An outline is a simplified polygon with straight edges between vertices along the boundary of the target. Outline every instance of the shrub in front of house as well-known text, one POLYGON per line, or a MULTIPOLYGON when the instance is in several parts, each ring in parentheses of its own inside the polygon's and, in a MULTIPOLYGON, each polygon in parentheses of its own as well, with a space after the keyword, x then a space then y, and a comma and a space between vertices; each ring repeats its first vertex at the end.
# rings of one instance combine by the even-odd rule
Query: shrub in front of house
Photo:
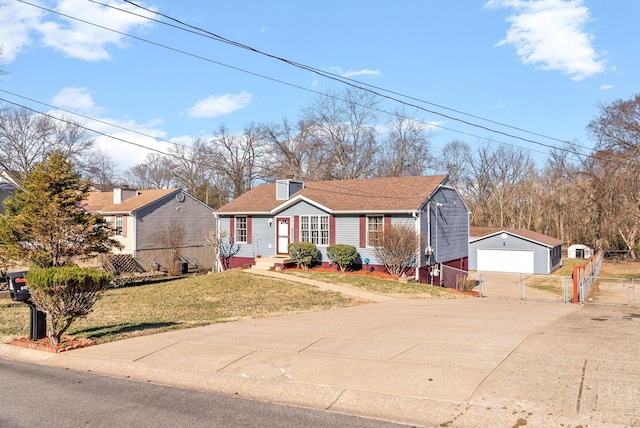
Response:
POLYGON ((47 314, 50 325, 49 339, 53 345, 60 343, 62 336, 76 319, 84 317, 90 313, 96 301, 102 296, 103 292, 107 289, 112 277, 109 273, 80 267, 62 266, 64 267, 40 268, 31 268, 25 277, 29 285, 31 298, 39 310, 47 314))
POLYGON ((319 251, 316 245, 312 243, 308 242, 296 242, 288 245, 289 256, 297 262, 297 266, 305 270, 313 264, 317 259, 319 251))
POLYGON ((345 244, 335 244, 337 245, 327 246, 327 255, 332 264, 336 264, 341 270, 343 272, 356 261, 358 257, 358 253, 356 247, 351 245, 345 244))

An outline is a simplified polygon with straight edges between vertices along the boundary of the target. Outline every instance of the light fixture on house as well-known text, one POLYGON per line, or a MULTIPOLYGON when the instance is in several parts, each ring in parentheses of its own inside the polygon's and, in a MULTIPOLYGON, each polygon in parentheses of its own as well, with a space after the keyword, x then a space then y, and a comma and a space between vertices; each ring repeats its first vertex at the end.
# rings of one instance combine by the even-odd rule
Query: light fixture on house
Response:
POLYGON ((273 222, 273 219, 271 218, 270 217, 267 221, 269 226, 271 226, 273 222))

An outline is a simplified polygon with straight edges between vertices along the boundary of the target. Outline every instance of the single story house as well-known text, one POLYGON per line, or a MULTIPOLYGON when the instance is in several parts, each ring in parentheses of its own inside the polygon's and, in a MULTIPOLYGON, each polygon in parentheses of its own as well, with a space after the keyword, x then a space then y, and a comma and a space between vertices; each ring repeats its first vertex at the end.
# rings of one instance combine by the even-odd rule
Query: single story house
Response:
POLYGON ((167 240, 171 246, 178 247, 179 261, 186 264, 189 270, 210 270, 215 264, 215 254, 205 241, 210 232, 217 229, 214 209, 208 206, 179 188, 163 189, 137 190, 124 187, 105 192, 90 192, 86 204, 87 210, 103 218, 111 225, 113 237, 123 245, 123 250, 114 250, 115 253, 130 254, 144 270, 166 269, 173 255, 173 248, 168 248, 167 240))
POLYGON ((469 210, 447 175, 324 181, 305 182, 293 180, 283 180, 258 186, 218 209, 219 227, 239 248, 238 253, 230 259, 230 268, 255 263, 256 256, 288 255, 288 244, 296 242, 314 242, 320 251, 319 263, 329 266, 326 247, 335 244, 348 244, 356 247, 362 268, 384 270, 382 263, 376 259, 374 249, 376 236, 390 225, 405 225, 413 228, 422 238, 422 247, 416 255, 416 268, 414 272, 417 280, 426 283, 434 279, 429 274, 442 264, 466 271, 468 254, 468 232, 469 210))
POLYGON ((525 229, 509 229, 497 227, 471 227, 469 243, 469 270, 532 274, 549 274, 562 266, 562 249, 563 241, 549 236, 525 229))
POLYGON ((594 253, 593 254, 593 249, 586 245, 580 244, 573 244, 568 247, 567 252, 567 258, 575 258, 588 259, 592 257, 594 253))

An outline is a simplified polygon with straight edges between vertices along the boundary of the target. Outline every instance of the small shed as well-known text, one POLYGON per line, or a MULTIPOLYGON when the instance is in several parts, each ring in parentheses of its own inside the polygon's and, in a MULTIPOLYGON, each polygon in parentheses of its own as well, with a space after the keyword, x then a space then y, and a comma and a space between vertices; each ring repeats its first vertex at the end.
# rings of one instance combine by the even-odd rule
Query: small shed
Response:
POLYGON ((588 259, 593 256, 593 249, 586 245, 582 244, 574 244, 569 246, 567 250, 567 258, 577 258, 588 259))
POLYGON ((469 270, 496 272, 533 274, 549 274, 562 266, 562 247, 563 241, 555 238, 525 229, 508 229, 493 227, 471 227, 469 243, 469 270))

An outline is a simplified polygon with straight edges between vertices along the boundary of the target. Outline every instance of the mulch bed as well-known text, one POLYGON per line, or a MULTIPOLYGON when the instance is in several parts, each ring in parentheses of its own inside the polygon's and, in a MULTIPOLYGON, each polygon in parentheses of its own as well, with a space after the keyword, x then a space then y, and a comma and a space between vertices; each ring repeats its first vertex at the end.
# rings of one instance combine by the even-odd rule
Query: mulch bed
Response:
POLYGON ((10 344, 16 346, 45 351, 55 353, 59 353, 71 350, 85 347, 95 345, 95 342, 89 339, 77 338, 70 336, 63 336, 59 344, 55 345, 51 345, 49 338, 44 338, 33 342, 30 338, 26 337, 13 340, 10 344))

